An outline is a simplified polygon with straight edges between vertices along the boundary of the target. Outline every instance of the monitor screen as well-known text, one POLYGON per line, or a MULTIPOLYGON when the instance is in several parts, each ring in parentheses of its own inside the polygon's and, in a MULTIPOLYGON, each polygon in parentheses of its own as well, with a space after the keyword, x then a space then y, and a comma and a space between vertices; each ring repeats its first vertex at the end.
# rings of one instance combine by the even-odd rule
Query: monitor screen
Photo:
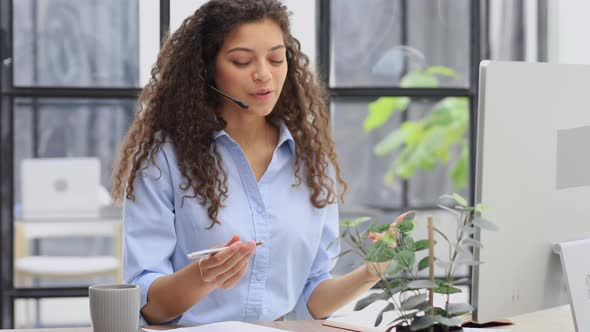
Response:
POLYGON ((484 263, 473 269, 472 303, 475 307, 474 320, 482 323, 565 304, 569 301, 566 282, 563 274, 559 255, 553 252, 553 243, 590 237, 590 65, 574 65, 483 61, 480 67, 480 80, 477 140, 475 200, 490 206, 485 217, 498 225, 499 231, 483 231, 478 235, 484 247, 475 251, 475 257, 484 263))

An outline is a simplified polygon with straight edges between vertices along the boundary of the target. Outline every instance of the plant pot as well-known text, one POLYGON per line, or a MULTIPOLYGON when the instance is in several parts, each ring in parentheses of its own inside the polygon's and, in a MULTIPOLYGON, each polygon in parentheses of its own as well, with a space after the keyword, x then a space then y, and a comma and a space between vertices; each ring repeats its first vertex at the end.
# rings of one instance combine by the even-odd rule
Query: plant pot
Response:
POLYGON ((386 330, 386 332, 445 332, 450 331, 457 332, 461 332, 464 330, 460 327, 450 327, 439 325, 435 325, 430 328, 420 330, 416 331, 412 331, 409 326, 403 326, 391 327, 386 330))

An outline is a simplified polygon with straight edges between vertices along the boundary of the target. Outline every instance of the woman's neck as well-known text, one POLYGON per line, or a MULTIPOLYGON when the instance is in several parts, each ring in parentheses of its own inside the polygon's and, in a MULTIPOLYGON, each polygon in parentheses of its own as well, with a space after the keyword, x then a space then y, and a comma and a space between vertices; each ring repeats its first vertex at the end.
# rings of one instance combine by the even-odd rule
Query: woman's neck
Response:
POLYGON ((225 119, 227 124, 225 130, 230 137, 244 150, 260 149, 262 148, 266 150, 274 141, 274 131, 272 125, 266 121, 266 119, 258 117, 248 117, 242 116, 233 118, 225 119))

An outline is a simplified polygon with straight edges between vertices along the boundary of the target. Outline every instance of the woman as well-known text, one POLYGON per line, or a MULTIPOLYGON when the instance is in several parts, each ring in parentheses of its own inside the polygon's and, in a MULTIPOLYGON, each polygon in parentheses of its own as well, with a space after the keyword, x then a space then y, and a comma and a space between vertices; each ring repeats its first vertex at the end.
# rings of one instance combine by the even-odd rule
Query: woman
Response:
POLYGON ((141 315, 149 325, 176 322, 187 324, 232 320, 250 321, 275 320, 288 315, 296 319, 324 318, 374 285, 376 272, 364 266, 343 277, 331 278, 329 273, 340 248, 330 244, 338 237, 337 183, 344 186, 329 130, 325 95, 308 68, 308 58, 301 52, 299 42, 290 34, 287 8, 275 0, 211 0, 182 23, 181 27, 164 44, 152 73, 152 78, 139 97, 137 116, 124 141, 114 176, 114 197, 124 201, 124 278, 141 287, 141 315), (194 260, 187 258, 188 253, 209 248, 224 242, 230 247, 212 256, 194 260), (264 245, 256 247, 253 241, 263 241, 264 245))

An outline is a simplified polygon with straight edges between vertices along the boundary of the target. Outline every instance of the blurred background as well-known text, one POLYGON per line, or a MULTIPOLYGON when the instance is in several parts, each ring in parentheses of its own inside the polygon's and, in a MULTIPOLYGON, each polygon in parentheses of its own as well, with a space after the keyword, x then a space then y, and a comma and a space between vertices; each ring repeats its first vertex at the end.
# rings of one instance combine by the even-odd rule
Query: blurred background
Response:
MULTIPOLYGON (((164 33, 174 30, 206 0, 0 0, 0 191, 0 276, 0 327, 89 326, 87 285, 105 282, 120 282, 121 256, 121 213, 110 198, 112 166, 120 143, 133 118, 136 97, 147 81, 164 33)), ((369 216, 376 222, 389 222, 404 210, 419 210, 418 219, 431 215, 444 224, 445 216, 435 209, 438 196, 455 191, 470 198, 473 181, 474 124, 477 105, 478 69, 481 59, 590 63, 590 45, 581 37, 590 25, 586 17, 590 4, 566 0, 284 0, 292 13, 292 31, 311 60, 313 70, 329 89, 331 127, 349 190, 345 204, 340 206, 341 219, 369 216)), ((332 272, 336 275, 351 271, 359 261, 345 255, 332 272)), ((458 272, 458 277, 469 277, 469 270, 458 272)), ((469 286, 464 287, 463 297, 469 298, 469 286)))

